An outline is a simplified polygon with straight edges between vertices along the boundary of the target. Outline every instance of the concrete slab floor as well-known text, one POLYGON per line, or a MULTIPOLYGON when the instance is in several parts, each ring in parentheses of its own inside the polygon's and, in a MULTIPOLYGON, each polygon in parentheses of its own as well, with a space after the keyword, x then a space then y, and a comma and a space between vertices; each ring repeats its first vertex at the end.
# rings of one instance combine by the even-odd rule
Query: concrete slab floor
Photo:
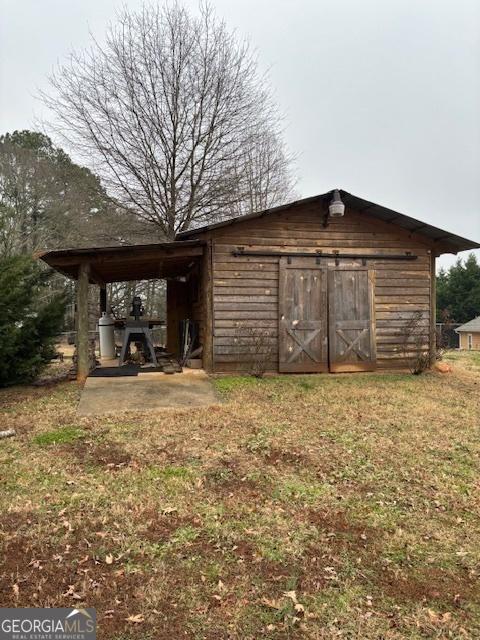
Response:
POLYGON ((78 415, 97 415, 130 411, 142 412, 159 411, 165 408, 176 408, 199 407, 220 403, 221 401, 206 373, 201 370, 191 370, 178 374, 168 375, 160 372, 142 373, 135 377, 88 377, 83 389, 77 411, 78 415))

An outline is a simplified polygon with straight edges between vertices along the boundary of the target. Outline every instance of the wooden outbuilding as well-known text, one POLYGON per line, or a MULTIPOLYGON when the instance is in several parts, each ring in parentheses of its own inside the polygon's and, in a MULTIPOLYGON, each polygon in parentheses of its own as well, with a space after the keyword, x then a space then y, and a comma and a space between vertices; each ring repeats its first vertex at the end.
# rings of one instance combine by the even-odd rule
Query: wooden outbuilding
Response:
POLYGON ((455 330, 459 335, 459 348, 463 350, 471 350, 480 351, 480 315, 472 320, 460 326, 455 330))
POLYGON ((435 357, 435 258, 441 254, 479 248, 479 244, 340 190, 337 194, 345 211, 332 209, 333 191, 271 209, 181 233, 175 242, 137 246, 55 251, 42 254, 42 259, 57 270, 77 280, 79 378, 87 376, 85 333, 86 313, 85 290, 89 282, 98 284, 102 290, 108 282, 157 278, 167 278, 167 347, 174 352, 178 351, 178 320, 189 318, 198 322, 204 369, 214 373, 247 372, 258 366, 268 372, 335 372, 384 370, 404 367, 417 349, 425 350, 435 357), (414 337, 405 333, 413 320, 417 329, 414 337))

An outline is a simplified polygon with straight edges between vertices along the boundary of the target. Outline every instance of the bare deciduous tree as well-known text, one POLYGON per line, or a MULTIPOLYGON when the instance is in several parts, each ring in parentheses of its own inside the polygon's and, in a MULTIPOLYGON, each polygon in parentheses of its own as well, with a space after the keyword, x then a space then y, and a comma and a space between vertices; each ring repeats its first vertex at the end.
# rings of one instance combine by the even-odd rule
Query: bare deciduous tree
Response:
POLYGON ((43 98, 55 115, 54 129, 101 177, 110 195, 146 222, 155 224, 160 236, 171 239, 177 232, 230 215, 276 204, 287 197, 292 188, 289 158, 282 143, 280 119, 264 78, 259 75, 255 58, 247 44, 239 42, 215 16, 209 6, 202 6, 197 17, 178 5, 145 7, 138 13, 122 11, 116 24, 110 27, 104 45, 94 40, 90 50, 72 54, 69 63, 60 66, 51 78, 53 92, 43 98))

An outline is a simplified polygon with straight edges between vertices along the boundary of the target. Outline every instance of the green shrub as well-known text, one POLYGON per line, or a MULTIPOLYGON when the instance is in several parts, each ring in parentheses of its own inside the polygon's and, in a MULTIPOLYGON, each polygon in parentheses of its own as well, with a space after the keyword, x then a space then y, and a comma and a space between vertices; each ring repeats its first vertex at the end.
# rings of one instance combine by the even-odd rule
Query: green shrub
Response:
POLYGON ((0 387, 34 380, 55 354, 54 341, 62 328, 65 305, 64 297, 58 294, 52 295, 49 286, 50 275, 29 257, 23 256, 0 258, 0 387))

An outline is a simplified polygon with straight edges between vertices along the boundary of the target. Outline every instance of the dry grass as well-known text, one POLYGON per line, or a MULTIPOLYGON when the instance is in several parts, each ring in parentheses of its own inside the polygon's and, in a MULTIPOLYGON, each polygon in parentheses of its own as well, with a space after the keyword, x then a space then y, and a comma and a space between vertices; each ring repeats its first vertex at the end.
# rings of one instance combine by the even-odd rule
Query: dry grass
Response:
POLYGON ((399 375, 287 376, 262 380, 228 377, 214 381, 226 400, 223 405, 206 409, 80 420, 74 412, 79 390, 73 382, 45 388, 16 388, 0 392, 2 428, 16 427, 18 437, 0 442, 0 604, 4 606, 70 606, 79 604, 97 607, 100 639, 247 638, 478 638, 480 631, 479 568, 480 550, 479 488, 480 358, 474 354, 452 354, 453 374, 399 375))

